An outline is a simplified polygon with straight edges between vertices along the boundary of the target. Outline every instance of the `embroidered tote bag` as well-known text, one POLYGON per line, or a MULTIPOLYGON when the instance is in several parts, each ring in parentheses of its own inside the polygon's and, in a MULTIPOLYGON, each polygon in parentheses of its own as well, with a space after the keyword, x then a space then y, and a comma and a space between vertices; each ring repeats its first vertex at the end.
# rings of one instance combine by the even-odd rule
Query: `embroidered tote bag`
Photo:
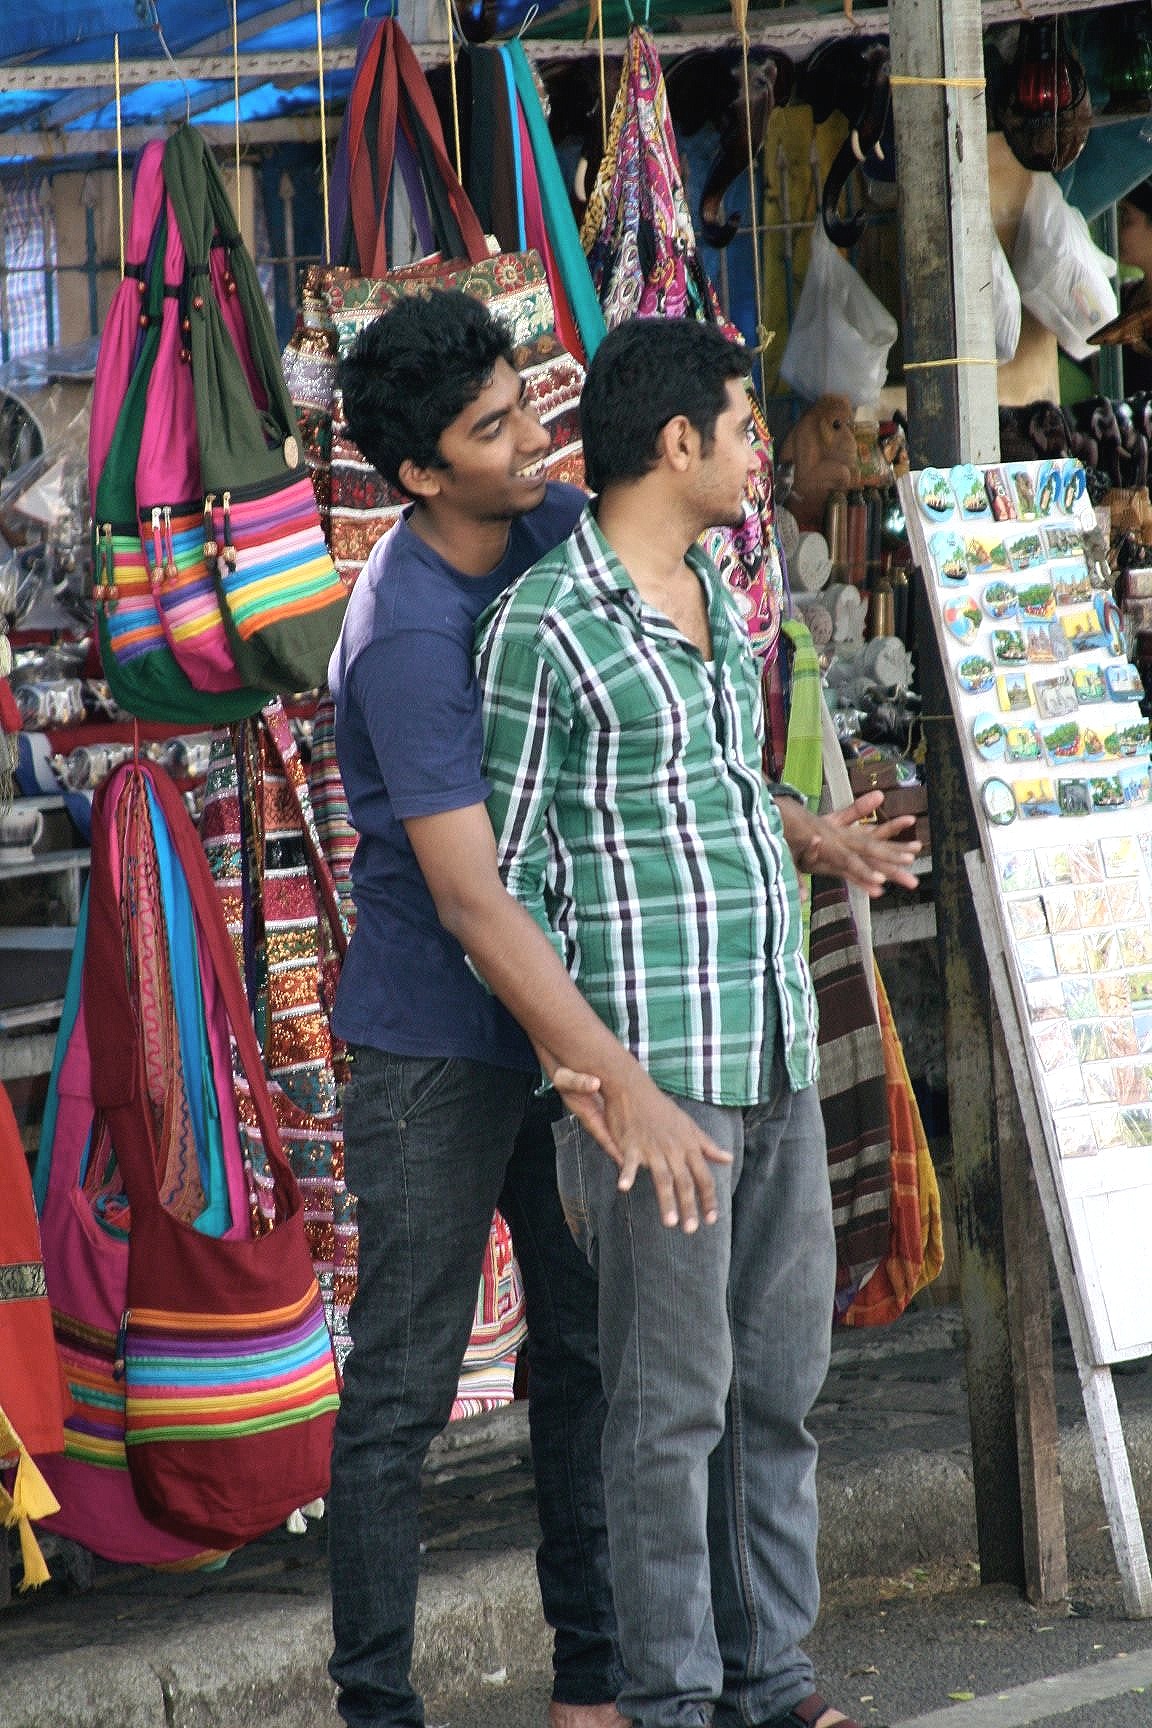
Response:
POLYGON ((274 1220, 261 1234, 232 1239, 207 1237, 165 1202, 158 1168, 161 1126, 148 1076, 141 1027, 146 1004, 139 987, 148 956, 139 939, 136 893, 118 895, 101 789, 96 799, 85 988, 100 1009, 87 1015, 96 1100, 108 1120, 132 1208, 127 1297, 122 1333, 126 1402, 125 1441, 133 1483, 142 1508, 165 1528, 188 1539, 222 1546, 252 1539, 282 1521, 293 1509, 327 1492, 332 1425, 338 1398, 336 1369, 322 1303, 307 1251, 299 1192, 283 1152, 235 962, 203 853, 180 796, 167 776, 136 765, 118 822, 126 864, 137 870, 148 856, 149 800, 159 809, 195 909, 196 937, 216 979, 273 1178, 274 1220))
POLYGON ((164 152, 164 178, 185 247, 188 332, 204 499, 205 543, 213 560, 223 619, 237 666, 246 680, 270 690, 303 691, 322 684, 347 601, 324 541, 308 470, 301 468, 298 430, 279 364, 270 317, 216 164, 202 137, 187 124, 170 136, 164 152), (218 234, 224 245, 260 393, 256 399, 210 282, 213 238, 218 234))

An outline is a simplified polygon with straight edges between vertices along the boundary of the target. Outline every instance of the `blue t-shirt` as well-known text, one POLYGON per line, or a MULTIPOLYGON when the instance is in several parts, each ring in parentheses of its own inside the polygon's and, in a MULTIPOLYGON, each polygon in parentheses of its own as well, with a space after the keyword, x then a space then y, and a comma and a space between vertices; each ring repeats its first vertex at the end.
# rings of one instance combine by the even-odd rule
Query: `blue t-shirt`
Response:
POLYGON ((351 871, 357 922, 339 983, 333 1025, 340 1038, 397 1054, 467 1058, 533 1072, 538 1065, 529 1041, 514 1020, 469 971, 462 946, 442 925, 403 826, 404 819, 462 809, 486 801, 491 788, 482 771, 483 723, 473 664, 475 625, 480 614, 508 585, 569 535, 587 500, 577 487, 551 483, 540 507, 511 523, 506 554, 494 570, 482 577, 465 576, 447 563, 402 521, 375 547, 355 585, 328 673, 335 705, 337 751, 352 821, 359 837, 351 871))

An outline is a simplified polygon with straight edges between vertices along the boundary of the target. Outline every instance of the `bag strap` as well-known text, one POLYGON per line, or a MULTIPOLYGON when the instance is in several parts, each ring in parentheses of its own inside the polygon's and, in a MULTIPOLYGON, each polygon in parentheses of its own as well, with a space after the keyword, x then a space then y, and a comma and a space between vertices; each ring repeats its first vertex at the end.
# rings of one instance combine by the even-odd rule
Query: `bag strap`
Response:
POLYGON ((355 94, 367 58, 378 46, 377 26, 366 20, 360 27, 349 98, 345 108, 340 134, 330 172, 328 256, 334 263, 345 261, 351 223, 350 181, 355 94))
MULTIPOLYGON (((118 803, 134 775, 143 776, 163 814, 171 843, 184 872, 196 915, 197 937, 214 971, 260 1129, 277 1199, 284 1217, 299 1207, 299 1192, 282 1147, 261 1058, 232 947, 208 865, 179 793, 168 775, 140 761, 117 773, 99 789, 94 800, 90 886, 89 938, 85 958, 85 996, 88 1032, 93 1056, 93 1092, 96 1105, 112 1111, 135 1105, 151 1143, 153 1137, 146 1110, 140 1110, 140 1049, 127 982, 121 914, 112 869, 110 827, 115 824, 118 803)), ((118 1135, 115 1148, 126 1177, 132 1182, 131 1197, 153 1207, 160 1205, 155 1160, 145 1158, 135 1135, 118 1135)))

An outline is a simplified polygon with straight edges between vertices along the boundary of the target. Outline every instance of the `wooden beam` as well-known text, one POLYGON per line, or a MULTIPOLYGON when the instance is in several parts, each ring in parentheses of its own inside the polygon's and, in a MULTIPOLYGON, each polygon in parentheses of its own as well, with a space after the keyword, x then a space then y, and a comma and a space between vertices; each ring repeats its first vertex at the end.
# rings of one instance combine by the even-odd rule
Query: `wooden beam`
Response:
MULTIPOLYGON (((56 165, 116 154, 117 141, 114 129, 79 132, 0 132, 0 163, 7 159, 38 160, 56 165)), ((283 142, 313 142, 319 138, 319 114, 313 114, 263 121, 241 122, 241 148, 248 149, 283 142)), ((162 133, 159 123, 123 128, 122 143, 125 154, 133 154, 162 133)), ((200 125, 197 129, 212 147, 232 147, 235 136, 234 128, 226 123, 200 125)), ((326 133, 333 140, 339 136, 341 115, 328 113, 326 133)), ((173 119, 173 126, 183 120, 183 104, 173 119)))

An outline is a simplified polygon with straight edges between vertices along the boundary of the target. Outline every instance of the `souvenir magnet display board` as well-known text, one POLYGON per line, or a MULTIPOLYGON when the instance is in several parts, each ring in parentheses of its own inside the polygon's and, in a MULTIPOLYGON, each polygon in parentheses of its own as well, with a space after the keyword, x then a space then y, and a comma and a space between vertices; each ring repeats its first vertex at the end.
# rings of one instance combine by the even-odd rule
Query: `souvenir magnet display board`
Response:
POLYGON ((914 553, 923 571, 1001 923, 1008 965, 1097 1362, 1104 1364, 1152 1349, 1152 1283, 1146 1275, 1152 1232, 1152 805, 1148 723, 1140 711, 1141 684, 1130 664, 1108 570, 1085 553, 1085 535, 1095 524, 1080 463, 1065 461, 914 471, 899 482, 914 553))

